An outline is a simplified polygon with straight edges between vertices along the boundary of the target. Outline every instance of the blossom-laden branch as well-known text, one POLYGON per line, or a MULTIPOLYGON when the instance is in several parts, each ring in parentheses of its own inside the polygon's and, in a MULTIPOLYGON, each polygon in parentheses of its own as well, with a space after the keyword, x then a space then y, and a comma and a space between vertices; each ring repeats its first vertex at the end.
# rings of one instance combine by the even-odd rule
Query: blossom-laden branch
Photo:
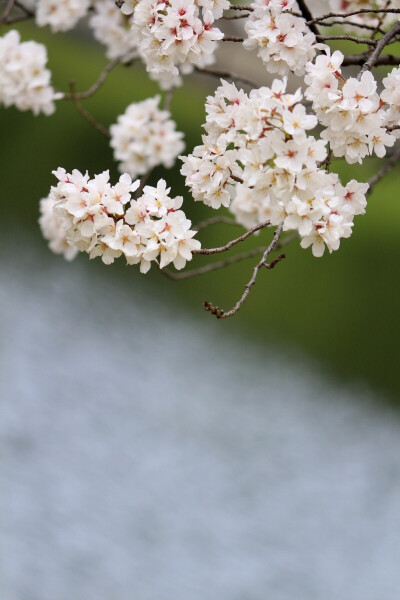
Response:
POLYGON ((243 294, 231 310, 225 311, 207 301, 204 302, 204 306, 206 311, 210 312, 219 319, 229 318, 238 312, 241 307, 246 300, 250 292, 251 288, 255 285, 258 273, 263 266, 269 269, 274 268, 276 264, 285 258, 285 255, 281 255, 275 260, 268 264, 267 261, 270 253, 274 250, 278 243, 283 227, 283 222, 277 228, 270 244, 264 252, 261 259, 254 268, 252 276, 248 283, 246 285, 243 294))

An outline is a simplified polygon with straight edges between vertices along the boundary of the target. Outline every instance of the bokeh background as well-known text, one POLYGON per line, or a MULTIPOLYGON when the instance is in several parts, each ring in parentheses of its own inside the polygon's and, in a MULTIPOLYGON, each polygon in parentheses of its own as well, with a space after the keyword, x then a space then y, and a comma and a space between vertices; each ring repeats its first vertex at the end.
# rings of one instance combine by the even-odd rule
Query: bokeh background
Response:
MULTIPOLYGON (((57 166, 96 173, 109 168, 114 179, 118 173, 105 139, 78 115, 72 103, 60 102, 52 118, 0 108, 1 184, 1 376, 3 460, 3 597, 9 600, 177 600, 350 599, 371 600, 397 597, 400 592, 400 425, 399 264, 400 172, 393 171, 370 196, 366 215, 357 218, 353 234, 336 253, 317 260, 294 243, 286 248, 287 259, 270 272, 262 273, 246 304, 234 319, 216 321, 201 308, 205 299, 229 309, 241 293, 254 263, 250 260, 200 278, 171 282, 154 270, 146 278, 120 261, 108 267, 83 255, 70 264, 48 251, 38 228, 38 200, 47 194, 57 166)), ((105 64, 103 49, 84 34, 51 36, 49 32, 21 25, 22 38, 46 42, 55 87, 67 91, 71 79, 80 91, 89 88, 105 64)), ((116 67, 102 89, 84 105, 105 125, 112 124, 129 103, 160 92, 141 67, 116 67)), ((188 152, 200 142, 205 96, 214 90, 217 81, 198 75, 174 93, 170 111, 185 135, 188 152)), ((185 210, 194 223, 214 213, 190 200, 177 167, 169 172, 158 168, 153 177, 165 176, 174 193, 185 195, 185 210)), ((344 179, 366 180, 381 166, 372 159, 363 166, 347 167, 341 162, 333 164, 344 179)), ((227 225, 217 225, 201 235, 205 245, 217 245, 233 236, 227 225)), ((255 58, 248 54, 245 64, 229 54, 229 65, 250 76, 255 58)), ((256 247, 271 234, 265 231, 244 247, 256 247)))

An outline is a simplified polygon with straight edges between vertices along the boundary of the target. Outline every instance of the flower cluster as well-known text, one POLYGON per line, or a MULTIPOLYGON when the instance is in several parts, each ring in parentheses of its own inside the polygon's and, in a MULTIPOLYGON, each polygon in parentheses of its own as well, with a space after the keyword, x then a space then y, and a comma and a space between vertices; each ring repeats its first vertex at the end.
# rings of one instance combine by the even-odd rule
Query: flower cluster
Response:
POLYGON ((326 141, 316 139, 306 133, 317 125, 317 117, 306 114, 300 89, 293 94, 286 94, 286 80, 274 80, 272 86, 253 90, 248 95, 225 81, 207 101, 206 107, 207 115, 203 145, 196 147, 192 155, 181 157, 184 163, 181 171, 195 199, 215 208, 227 205, 240 223, 247 227, 266 221, 275 226, 282 222, 285 230, 297 230, 302 238, 301 246, 311 246, 314 256, 321 256, 326 246, 330 252, 339 248, 340 239, 351 234, 354 216, 363 213, 366 205, 365 195, 368 185, 352 181, 345 187, 341 185, 337 175, 328 173, 319 166, 327 157, 326 141))
POLYGON ((303 75, 306 63, 314 58, 318 46, 315 36, 309 29, 304 19, 288 12, 295 6, 295 0, 257 0, 254 4, 254 10, 246 22, 245 29, 248 37, 244 42, 244 47, 249 50, 258 49, 258 55, 264 62, 268 71, 282 75, 286 75, 291 71, 298 75, 303 75))
POLYGON ((33 41, 21 42, 19 33, 15 30, 11 30, 4 37, 0 37, 0 104, 7 106, 15 105, 19 110, 32 110, 35 115, 41 112, 47 115, 52 114, 55 109, 53 101, 58 98, 50 84, 51 72, 46 68, 47 58, 46 46, 33 41))
POLYGON ((398 129, 393 130, 392 134, 396 137, 400 137, 400 68, 394 68, 383 80, 384 89, 381 94, 381 101, 387 103, 389 107, 386 113, 386 127, 393 128, 397 127, 398 129))
MULTIPOLYGON (((193 69, 193 65, 200 67, 212 64, 217 41, 223 38, 223 33, 213 25, 215 19, 220 17, 224 9, 229 7, 229 0, 141 0, 134 9, 133 16, 133 29, 139 52, 145 63, 147 70, 153 78, 157 79, 164 90, 180 83, 180 73, 190 73, 193 69)), ((125 12, 129 11, 131 7, 125 8, 126 1, 124 7, 125 12)))
POLYGON ((94 15, 89 19, 89 24, 93 31, 94 36, 98 41, 106 46, 106 54, 108 58, 112 59, 124 57, 124 60, 129 60, 135 55, 136 45, 135 39, 130 30, 132 26, 132 19, 118 9, 116 5, 108 0, 97 0, 94 6, 94 15))
POLYGON ((114 156, 117 161, 121 161, 119 167, 121 172, 127 172, 133 177, 143 174, 155 166, 162 165, 168 168, 172 167, 177 157, 184 150, 183 133, 176 131, 176 124, 171 118, 170 111, 158 109, 160 97, 156 96, 141 102, 130 104, 123 115, 118 116, 118 122, 110 127, 111 139, 111 146, 114 150, 114 156))
POLYGON ((386 131, 386 114, 377 91, 377 85, 371 71, 364 72, 359 80, 352 77, 346 81, 341 74, 341 65, 344 58, 342 52, 336 51, 331 55, 327 49, 325 54, 318 55, 314 63, 307 64, 307 73, 305 80, 307 87, 305 94, 306 98, 312 101, 313 108, 317 115, 319 122, 327 128, 322 132, 321 137, 329 142, 334 155, 338 157, 345 157, 348 163, 362 162, 362 158, 373 153, 382 158, 386 153, 386 147, 392 147, 395 141, 395 137, 386 131))
POLYGON ((92 179, 76 170, 69 174, 62 167, 53 172, 59 181, 57 187, 52 187, 49 197, 41 201, 41 213, 40 222, 44 236, 50 242, 49 247, 57 253, 63 253, 68 258, 73 258, 76 249, 89 254, 90 258, 101 257, 105 264, 113 263, 114 259, 124 255, 129 264, 140 264, 140 271, 145 274, 150 268, 153 261, 158 262, 160 269, 172 262, 177 269, 182 269, 192 257, 192 252, 200 249, 200 242, 192 238, 196 232, 190 229, 191 223, 180 208, 182 204, 182 197, 171 198, 165 180, 159 180, 157 187, 146 186, 139 198, 135 199, 131 196, 141 186, 139 181, 133 182, 128 174, 123 174, 116 185, 112 186, 109 182, 109 172, 105 171, 92 179), (72 249, 67 248, 67 243, 72 249))
POLYGON ((33 3, 36 10, 36 23, 40 26, 44 26, 49 25, 53 32, 70 30, 77 24, 79 20, 87 15, 91 4, 90 0, 35 0, 33 3))
POLYGON ((56 254, 63 254, 65 259, 69 261, 73 260, 79 251, 77 247, 69 244, 67 240, 66 233, 62 227, 58 216, 53 209, 54 209, 54 200, 50 197, 40 199, 40 207, 39 205, 40 214, 39 223, 43 237, 49 242, 49 248, 56 254))

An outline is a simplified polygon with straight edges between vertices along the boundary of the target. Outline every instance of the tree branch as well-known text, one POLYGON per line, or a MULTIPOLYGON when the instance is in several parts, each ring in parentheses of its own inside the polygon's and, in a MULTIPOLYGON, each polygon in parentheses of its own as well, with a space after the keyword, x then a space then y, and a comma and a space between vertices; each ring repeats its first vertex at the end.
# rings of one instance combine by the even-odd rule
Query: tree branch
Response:
POLYGON ((75 92, 75 82, 71 81, 69 85, 70 87, 70 92, 71 98, 78 113, 91 125, 104 136, 109 138, 110 134, 108 130, 104 125, 100 123, 85 109, 84 109, 80 103, 76 93, 75 92))
POLYGON ((377 61, 380 55, 383 50, 390 42, 400 31, 400 20, 378 41, 375 48, 368 59, 363 65, 359 73, 358 78, 359 79, 361 78, 362 74, 368 70, 370 71, 377 61))
POLYGON ((224 79, 229 79, 233 81, 240 82, 245 85, 247 85, 253 88, 259 87, 257 84, 243 77, 231 72, 213 69, 195 67, 195 72, 202 74, 224 79))
POLYGON ((256 232, 270 225, 270 220, 261 223, 257 225, 250 229, 241 236, 229 242, 223 246, 209 249, 205 248, 201 248, 192 252, 194 254, 200 254, 207 255, 225 252, 237 244, 243 241, 252 235, 256 232))
POLYGON ((248 283, 246 284, 245 289, 241 297, 232 309, 227 312, 214 305, 207 301, 204 302, 205 309, 219 319, 227 318, 233 316, 241 307, 246 300, 252 288, 256 282, 257 276, 260 269, 265 266, 267 268, 271 269, 279 262, 285 258, 285 255, 281 255, 269 264, 266 263, 269 255, 274 249, 278 243, 283 227, 283 223, 281 223, 276 230, 273 238, 269 246, 264 252, 260 261, 254 268, 252 276, 248 283))
POLYGON ((400 147, 398 147, 396 151, 391 155, 387 161, 379 171, 368 181, 369 187, 367 194, 368 196, 372 192, 375 185, 395 166, 400 159, 400 147))
MULTIPOLYGON (((237 254, 224 260, 219 261, 197 268, 181 272, 174 272, 163 268, 162 273, 171 279, 176 280, 185 279, 205 274, 213 271, 218 270, 261 254, 265 251, 265 246, 262 246, 255 249, 245 252, 237 254)), ((293 233, 285 237, 285 239, 279 241, 273 250, 278 250, 299 237, 298 231, 293 233)))
POLYGON ((77 93, 65 93, 62 98, 68 100, 77 100, 86 99, 94 95, 101 87, 104 83, 109 73, 119 64, 123 61, 123 58, 116 58, 108 63, 101 73, 97 81, 87 90, 83 92, 77 93))
POLYGON ((313 19, 312 13, 310 11, 305 1, 306 0, 297 0, 300 10, 310 29, 315 35, 319 35, 319 31, 313 19))
POLYGON ((326 14, 319 17, 313 18, 307 21, 307 25, 312 26, 310 25, 322 22, 327 19, 332 18, 342 18, 344 19, 351 16, 362 14, 374 13, 377 14, 400 14, 400 9, 358 9, 358 10, 346 13, 337 13, 331 12, 326 14))

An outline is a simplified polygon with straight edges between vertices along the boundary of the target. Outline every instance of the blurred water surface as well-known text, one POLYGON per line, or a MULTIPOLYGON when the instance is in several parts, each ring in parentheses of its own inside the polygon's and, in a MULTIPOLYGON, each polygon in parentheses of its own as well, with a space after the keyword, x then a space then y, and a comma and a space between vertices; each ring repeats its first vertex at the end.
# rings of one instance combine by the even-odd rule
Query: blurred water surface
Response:
POLYGON ((23 255, 10 252, 2 260, 3 273, 0 286, 2 343, 1 370, 3 478, 2 510, 2 597, 7 600, 274 600, 379 600, 400 597, 400 419, 369 392, 341 388, 318 372, 315 366, 289 357, 285 352, 222 334, 218 322, 183 313, 152 284, 118 285, 81 261, 69 267, 58 258, 44 257, 33 249, 23 255))

